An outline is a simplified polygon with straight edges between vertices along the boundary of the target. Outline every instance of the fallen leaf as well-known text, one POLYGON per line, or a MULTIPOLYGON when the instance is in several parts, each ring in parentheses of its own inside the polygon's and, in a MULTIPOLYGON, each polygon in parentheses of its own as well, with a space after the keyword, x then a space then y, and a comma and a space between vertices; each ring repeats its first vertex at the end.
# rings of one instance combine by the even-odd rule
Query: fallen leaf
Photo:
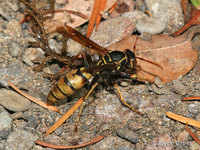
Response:
MULTIPOLYGON (((70 26, 74 28, 79 26, 83 24, 89 20, 85 19, 84 19, 76 15, 71 14, 67 13, 55 13, 52 17, 46 20, 45 20, 44 24, 46 32, 47 33, 51 33, 55 31, 56 27, 63 25, 66 23, 70 26)), ((68 0, 68 3, 62 8, 61 9, 71 10, 79 12, 89 17, 87 18, 89 19, 91 15, 94 2, 94 0, 87 1, 85 0, 68 0)), ((104 11, 106 11, 111 7, 112 7, 116 0, 108 0, 106 5, 104 11)))
MULTIPOLYGON (((164 35, 152 35, 152 39, 147 41, 140 38, 137 41, 135 46, 136 48, 135 55, 144 59, 152 61, 160 65, 163 69, 163 70, 156 66, 150 63, 137 59, 137 64, 143 69, 137 72, 137 75, 141 76, 149 81, 153 82, 155 77, 156 76, 160 77, 160 80, 161 78, 163 84, 164 84, 178 78, 180 76, 185 74, 192 69, 196 62, 197 58, 197 52, 192 48, 191 39, 185 37, 185 35, 180 36, 175 38, 170 36, 164 35), (143 70, 147 72, 141 71, 143 70)), ((134 45, 136 38, 136 36, 132 35, 125 38, 121 41, 108 47, 106 47, 110 50, 119 50, 124 51, 122 50, 128 49, 133 50, 134 45)))

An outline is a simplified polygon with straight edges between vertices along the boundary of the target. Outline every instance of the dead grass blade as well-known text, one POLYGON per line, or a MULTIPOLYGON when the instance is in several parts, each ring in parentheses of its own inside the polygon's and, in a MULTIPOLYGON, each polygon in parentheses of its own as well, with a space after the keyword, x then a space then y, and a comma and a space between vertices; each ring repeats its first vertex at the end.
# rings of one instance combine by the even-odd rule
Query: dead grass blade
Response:
POLYGON ((100 8, 101 2, 101 0, 95 0, 95 1, 92 12, 89 22, 89 23, 86 36, 89 38, 92 32, 96 19, 100 8))
POLYGON ((68 149, 79 148, 87 146, 98 142, 104 138, 104 136, 100 136, 86 143, 78 145, 68 146, 63 146, 55 145, 47 143, 40 141, 36 141, 37 144, 47 147, 51 148, 60 149, 68 149))
POLYGON ((113 12, 117 5, 118 1, 118 0, 113 4, 113 5, 108 12, 109 14, 113 12))
POLYGON ((194 126, 200 128, 200 122, 186 117, 172 113, 173 112, 167 112, 166 115, 167 116, 170 118, 178 121, 186 124, 187 123, 192 126, 194 126))
POLYGON ((102 13, 105 8, 107 1, 108 0, 102 0, 100 6, 99 11, 98 9, 98 13, 96 19, 96 25, 95 29, 96 31, 98 27, 102 16, 101 13, 101 11, 102 13))
POLYGON ((74 112, 75 111, 79 108, 82 103, 83 99, 83 97, 82 97, 67 111, 68 112, 64 114, 51 128, 46 132, 45 136, 51 133, 55 130, 64 122, 71 116, 74 112))
POLYGON ((198 138, 189 128, 187 122, 186 125, 186 129, 187 129, 189 133, 195 141, 199 144, 200 144, 200 140, 198 138))
POLYGON ((47 108, 53 111, 58 112, 61 114, 62 114, 59 109, 53 106, 49 106, 45 103, 40 101, 41 100, 38 100, 23 92, 13 84, 9 81, 8 80, 8 84, 16 91, 28 99, 35 103, 36 103, 45 108, 47 108))
POLYGON ((96 22, 96 30, 100 22, 101 18, 101 13, 105 8, 107 1, 108 0, 95 0, 95 1, 92 12, 89 22, 87 33, 86 37, 87 36, 89 38, 93 30, 93 28, 96 22))
POLYGON ((181 99, 184 100, 200 100, 200 96, 196 96, 192 97, 188 97, 181 99))

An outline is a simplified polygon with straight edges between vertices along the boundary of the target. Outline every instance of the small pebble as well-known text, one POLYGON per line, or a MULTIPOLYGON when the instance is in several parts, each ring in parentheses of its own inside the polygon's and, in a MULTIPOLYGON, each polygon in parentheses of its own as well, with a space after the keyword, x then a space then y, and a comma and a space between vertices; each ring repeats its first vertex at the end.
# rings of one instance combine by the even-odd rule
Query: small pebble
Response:
POLYGON ((189 104, 188 106, 188 110, 189 112, 194 114, 198 114, 200 109, 200 105, 197 103, 192 103, 194 104, 189 104))
POLYGON ((179 133, 177 136, 177 141, 182 142, 188 142, 188 137, 190 136, 188 132, 185 130, 180 132, 179 133))
POLYGON ((16 119, 22 118, 23 117, 23 113, 21 112, 17 112, 12 114, 11 113, 11 118, 15 120, 16 119))
POLYGON ((118 129, 116 132, 118 136, 129 141, 134 144, 138 143, 139 141, 138 134, 137 136, 136 132, 133 131, 128 129, 125 129, 121 128, 123 129, 118 129))
POLYGON ((196 115, 196 120, 199 121, 200 121, 200 113, 198 113, 197 117, 196 115))
POLYGON ((20 51, 21 51, 19 43, 15 41, 12 41, 10 44, 10 46, 8 50, 9 54, 13 57, 17 57, 18 56, 20 51))
POLYGON ((187 144, 190 146, 190 150, 199 150, 200 149, 200 145, 196 142, 195 141, 191 141, 187 144))
POLYGON ((14 19, 13 19, 9 21, 7 25, 7 29, 4 30, 4 33, 9 35, 11 38, 16 39, 20 37, 21 37, 22 34, 21 27, 18 21, 14 19))
POLYGON ((12 130, 12 120, 13 120, 10 116, 8 112, 4 111, 0 113, 0 138, 2 139, 6 139, 8 135, 9 135, 12 130))
MULTIPOLYGON (((56 53, 61 54, 61 51, 60 51, 62 48, 62 44, 57 42, 56 40, 52 39, 50 39, 49 42, 50 48, 54 50, 56 53)), ((67 46, 68 46, 68 45, 67 44, 67 46)))
POLYGON ((31 103, 29 100, 13 91, 9 90, 2 89, 1 91, 0 89, 0 104, 7 109, 11 111, 17 112, 24 111, 28 109, 30 107, 31 103))
POLYGON ((39 55, 40 59, 42 55, 43 56, 42 54, 38 49, 34 48, 28 48, 27 50, 26 48, 25 54, 23 56, 23 62, 27 64, 29 66, 33 66, 34 63, 32 61, 37 58, 38 58, 39 55))
POLYGON ((145 18, 148 16, 146 14, 140 11, 136 10, 134 11, 130 11, 123 14, 122 13, 122 17, 126 17, 124 18, 130 19, 128 20, 132 22, 132 24, 136 24, 137 21, 141 19, 145 18))
POLYGON ((130 143, 130 142, 123 139, 119 137, 111 135, 108 135, 108 136, 99 142, 95 144, 90 147, 91 149, 100 150, 113 150, 115 148, 128 147, 132 147, 130 148, 134 149, 134 145, 130 143))
POLYGON ((60 127, 58 128, 54 131, 57 136, 61 135, 63 131, 63 129, 64 128, 60 127))
POLYGON ((173 89, 172 90, 176 93, 180 94, 181 95, 185 95, 189 92, 188 91, 187 87, 182 84, 180 80, 176 79, 178 80, 173 80, 173 88, 172 86, 173 89))
POLYGON ((4 146, 6 142, 6 140, 0 140, 0 149, 3 150, 4 150, 4 146))
POLYGON ((35 115, 29 115, 27 118, 28 122, 28 126, 33 128, 36 129, 38 125, 37 118, 35 115))
POLYGON ((37 138, 36 136, 29 132, 24 130, 17 130, 13 132, 9 134, 9 135, 6 141, 5 148, 4 150, 28 150, 32 148, 35 143, 35 142, 37 138))
POLYGON ((161 22, 167 24, 166 28, 164 32, 166 34, 171 34, 178 30, 182 25, 183 27, 184 22, 184 18, 180 2, 179 0, 172 0, 168 1, 156 0, 145 0, 146 5, 147 9, 148 10, 149 10, 152 15, 152 18, 156 18, 157 19, 161 22))
POLYGON ((130 109, 123 105, 122 105, 120 101, 116 95, 110 94, 106 91, 105 90, 97 93, 101 95, 99 98, 98 97, 96 101, 98 101, 98 99, 101 99, 99 103, 97 105, 95 110, 95 114, 97 118, 100 122, 111 122, 115 120, 115 121, 122 122, 120 121, 126 122, 132 118, 133 114, 133 113, 130 109), (103 99, 102 100, 102 95, 104 95, 103 99))
POLYGON ((197 83, 194 88, 197 90, 200 90, 200 83, 197 83))
POLYGON ((159 88, 155 85, 154 84, 148 87, 149 89, 149 91, 151 91, 157 94, 161 95, 169 93, 169 89, 167 88, 159 88))
POLYGON ((55 120, 55 119, 50 116, 47 116, 45 120, 46 125, 48 126, 52 126, 54 124, 55 120))
POLYGON ((48 135, 44 137, 44 141, 51 144, 60 145, 61 144, 61 140, 59 136, 53 135, 48 135))
POLYGON ((155 77, 154 80, 155 85, 160 88, 162 88, 164 86, 160 78, 159 77, 155 77))
POLYGON ((142 129, 143 127, 140 123, 134 122, 132 122, 128 124, 128 126, 131 130, 136 131, 142 129))
POLYGON ((142 18, 144 19, 138 20, 138 22, 136 24, 136 30, 141 33, 146 33, 144 32, 148 33, 153 34, 158 34, 164 31, 166 27, 166 24, 162 22, 161 21, 154 18, 142 18))
POLYGON ((163 150, 161 149, 166 150, 173 150, 173 143, 171 138, 172 138, 171 136, 167 135, 158 135, 158 136, 154 138, 149 142, 145 148, 145 150, 163 150))
POLYGON ((67 54, 71 57, 72 57, 78 54, 82 51, 82 45, 71 39, 70 38, 67 42, 67 50, 68 48, 67 54))

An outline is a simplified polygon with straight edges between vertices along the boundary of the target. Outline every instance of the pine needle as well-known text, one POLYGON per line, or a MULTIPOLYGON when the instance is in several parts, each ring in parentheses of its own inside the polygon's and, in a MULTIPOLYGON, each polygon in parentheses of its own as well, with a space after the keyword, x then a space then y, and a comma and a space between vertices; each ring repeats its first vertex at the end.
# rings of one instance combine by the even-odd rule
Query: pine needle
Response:
POLYGON ((184 100, 200 100, 200 96, 196 96, 192 97, 188 97, 181 99, 184 100))
POLYGON ((47 147, 51 148, 60 149, 68 149, 79 148, 83 147, 96 143, 104 138, 104 136, 100 136, 86 143, 78 145, 69 146, 65 146, 55 145, 47 143, 40 141, 36 141, 37 144, 47 147))
POLYGON ((187 129, 189 133, 195 141, 199 144, 200 144, 200 140, 198 138, 189 128, 187 122, 186 125, 186 129, 187 129))
POLYGON ((74 112, 75 111, 79 108, 82 103, 83 99, 83 97, 81 97, 68 111, 68 112, 61 117, 50 129, 46 132, 45 136, 51 133, 55 130, 64 122, 71 116, 74 112))
POLYGON ((61 114, 62 114, 59 109, 53 106, 49 106, 45 103, 32 97, 29 95, 23 92, 13 84, 9 81, 8 80, 8 84, 16 91, 28 99, 35 103, 36 103, 41 106, 45 108, 47 108, 53 111, 58 112, 61 114))
POLYGON ((187 123, 192 126, 194 126, 200 128, 200 122, 186 117, 172 113, 173 112, 169 112, 165 114, 170 118, 178 121, 186 124, 187 123))

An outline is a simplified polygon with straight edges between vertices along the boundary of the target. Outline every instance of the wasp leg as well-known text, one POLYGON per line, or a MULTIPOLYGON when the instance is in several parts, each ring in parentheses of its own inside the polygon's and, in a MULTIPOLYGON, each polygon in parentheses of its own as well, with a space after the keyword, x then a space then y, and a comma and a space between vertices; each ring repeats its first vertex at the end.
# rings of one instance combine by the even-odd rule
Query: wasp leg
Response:
POLYGON ((128 76, 132 79, 135 79, 146 80, 146 79, 142 77, 135 74, 131 75, 128 76))
POLYGON ((83 109, 83 105, 85 101, 94 89, 98 84, 97 81, 91 88, 90 90, 84 98, 82 102, 81 107, 79 112, 78 117, 76 121, 75 128, 75 132, 77 132, 78 123, 80 119, 81 114, 83 109))
POLYGON ((115 83, 114 87, 116 88, 120 98, 121 102, 129 108, 134 111, 138 114, 141 114, 141 112, 139 112, 139 111, 135 109, 126 102, 123 98, 120 90, 117 83, 116 85, 115 83))

